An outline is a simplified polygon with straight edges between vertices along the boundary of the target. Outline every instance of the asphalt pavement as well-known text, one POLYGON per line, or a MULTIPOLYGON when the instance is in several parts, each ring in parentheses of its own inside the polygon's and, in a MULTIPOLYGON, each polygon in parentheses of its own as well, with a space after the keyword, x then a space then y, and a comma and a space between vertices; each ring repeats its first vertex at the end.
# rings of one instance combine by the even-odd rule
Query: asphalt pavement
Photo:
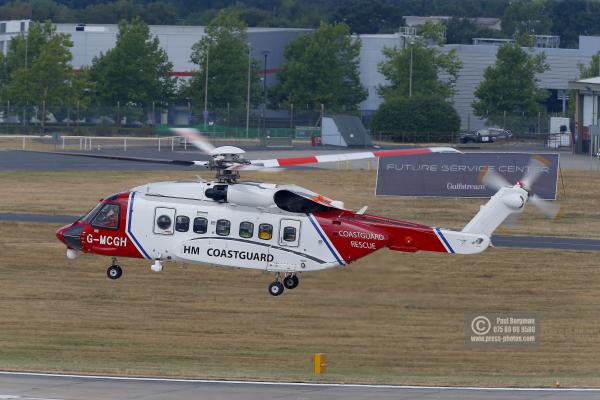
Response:
POLYGON ((176 400, 191 399, 214 400, 370 400, 374 399, 405 400, 581 400, 597 400, 600 396, 600 389, 558 389, 546 388, 536 389, 502 388, 418 387, 413 386, 318 384, 195 380, 110 377, 0 372, 0 399, 31 400, 71 400, 75 399, 96 400, 118 399, 155 400, 176 400))

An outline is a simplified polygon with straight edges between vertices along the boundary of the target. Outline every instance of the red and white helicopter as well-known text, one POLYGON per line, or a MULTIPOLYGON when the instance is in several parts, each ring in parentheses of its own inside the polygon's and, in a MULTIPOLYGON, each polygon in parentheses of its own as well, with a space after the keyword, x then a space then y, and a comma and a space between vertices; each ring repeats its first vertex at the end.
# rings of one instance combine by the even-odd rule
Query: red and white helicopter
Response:
POLYGON ((499 190, 460 232, 367 214, 365 207, 356 212, 346 209, 341 201, 333 200, 296 185, 238 181, 241 171, 338 161, 435 152, 459 152, 446 147, 391 150, 264 160, 245 160, 242 149, 230 146, 215 148, 195 130, 181 128, 174 131, 211 156, 209 161, 163 160, 76 154, 81 156, 205 167, 218 172, 215 181, 165 182, 150 183, 105 198, 94 209, 77 221, 58 230, 55 236, 67 246, 67 258, 74 259, 78 252, 91 253, 112 257, 112 263, 107 270, 108 278, 117 279, 123 274, 116 257, 142 258, 154 261, 150 269, 160 272, 164 261, 207 264, 264 270, 275 273, 275 279, 267 288, 274 297, 298 286, 300 273, 347 265, 382 248, 405 252, 428 251, 462 254, 480 253, 489 247, 491 234, 508 216, 522 211, 528 199, 550 214, 556 214, 556 209, 528 191, 540 169, 532 168, 520 182, 511 185, 495 172, 488 170, 482 180, 499 190))

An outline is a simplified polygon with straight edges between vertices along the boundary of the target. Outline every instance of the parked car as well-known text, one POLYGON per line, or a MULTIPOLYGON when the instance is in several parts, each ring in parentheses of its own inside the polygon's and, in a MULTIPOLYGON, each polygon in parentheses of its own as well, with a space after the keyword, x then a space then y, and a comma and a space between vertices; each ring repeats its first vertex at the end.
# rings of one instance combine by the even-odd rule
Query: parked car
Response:
POLYGON ((475 132, 480 135, 492 137, 500 139, 508 139, 512 138, 513 135, 511 131, 506 129, 498 128, 485 128, 477 131, 475 132))
POLYGON ((460 143, 464 143, 463 144, 472 142, 473 143, 490 143, 495 141, 495 137, 491 136, 488 135, 488 134, 476 132, 471 132, 473 133, 469 133, 461 135, 459 139, 460 143))

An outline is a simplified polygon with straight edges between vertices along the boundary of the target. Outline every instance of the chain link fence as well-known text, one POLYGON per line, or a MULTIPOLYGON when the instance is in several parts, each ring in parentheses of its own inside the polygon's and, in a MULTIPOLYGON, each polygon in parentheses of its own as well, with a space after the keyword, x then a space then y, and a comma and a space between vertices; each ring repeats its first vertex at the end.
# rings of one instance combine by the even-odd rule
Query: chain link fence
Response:
MULTIPOLYGON (((69 136, 118 137, 113 145, 125 148, 135 146, 142 142, 131 141, 127 142, 127 138, 144 137, 172 137, 171 127, 193 126, 214 140, 257 140, 265 138, 286 138, 294 140, 310 140, 321 135, 320 128, 322 116, 334 113, 324 107, 315 108, 307 105, 290 105, 286 107, 266 108, 261 105, 254 106, 249 110, 244 107, 232 107, 228 104, 215 107, 211 105, 205 109, 184 101, 166 105, 156 101, 145 107, 120 104, 84 107, 80 104, 55 106, 47 105, 45 118, 42 122, 42 105, 19 106, 7 100, 0 102, 0 135, 51 135, 56 133, 68 138, 65 148, 80 147, 83 151, 84 141, 81 145, 69 136)), ((485 126, 501 128, 511 133, 510 140, 549 141, 550 117, 561 115, 541 112, 533 115, 522 113, 505 113, 489 116, 485 126)), ((422 132, 415 130, 370 131, 373 140, 385 143, 445 143, 452 144, 461 143, 461 139, 470 134, 476 134, 477 130, 452 132, 445 130, 422 132)), ((366 115, 356 110, 341 110, 336 113, 358 116, 369 131, 372 112, 366 115)), ((161 148, 175 147, 177 143, 168 141, 160 142, 161 148)))

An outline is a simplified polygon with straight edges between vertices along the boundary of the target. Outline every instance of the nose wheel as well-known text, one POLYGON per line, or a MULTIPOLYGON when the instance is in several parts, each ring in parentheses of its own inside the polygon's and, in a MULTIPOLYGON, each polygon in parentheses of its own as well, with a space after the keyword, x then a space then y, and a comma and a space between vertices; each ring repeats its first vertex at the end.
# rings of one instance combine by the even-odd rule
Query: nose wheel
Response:
POLYGON ((120 278, 122 275, 122 268, 118 265, 111 265, 107 270, 107 276, 111 279, 115 280, 120 278))
POLYGON ((123 272, 121 267, 117 264, 117 262, 116 258, 113 258, 112 266, 108 267, 108 268, 106 272, 108 277, 109 278, 113 280, 119 279, 122 275, 123 272))

